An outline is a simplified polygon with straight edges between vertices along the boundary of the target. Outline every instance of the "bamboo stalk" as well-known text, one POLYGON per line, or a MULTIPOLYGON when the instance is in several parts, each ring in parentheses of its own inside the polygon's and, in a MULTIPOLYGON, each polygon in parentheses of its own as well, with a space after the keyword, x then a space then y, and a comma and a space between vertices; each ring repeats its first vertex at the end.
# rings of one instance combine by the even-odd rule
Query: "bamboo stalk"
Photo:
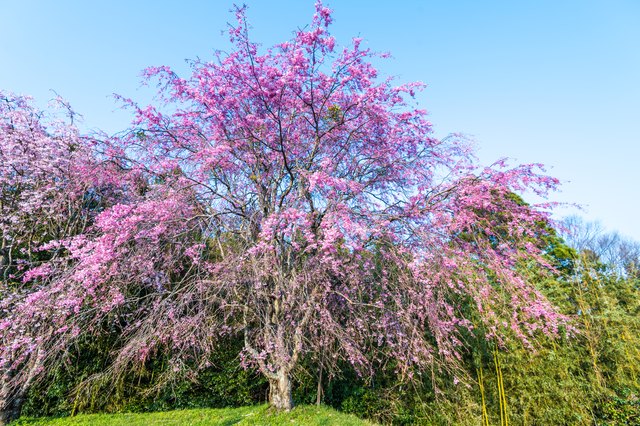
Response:
POLYGON ((508 426, 508 419, 507 404, 506 395, 504 389, 504 385, 502 372, 498 356, 498 350, 497 345, 494 350, 494 362, 495 366, 499 400, 501 426, 508 426))
POLYGON ((479 381, 479 387, 481 395, 482 407, 482 419, 483 426, 489 426, 489 422, 487 410, 486 405, 483 378, 482 365, 477 369, 477 373, 479 381))

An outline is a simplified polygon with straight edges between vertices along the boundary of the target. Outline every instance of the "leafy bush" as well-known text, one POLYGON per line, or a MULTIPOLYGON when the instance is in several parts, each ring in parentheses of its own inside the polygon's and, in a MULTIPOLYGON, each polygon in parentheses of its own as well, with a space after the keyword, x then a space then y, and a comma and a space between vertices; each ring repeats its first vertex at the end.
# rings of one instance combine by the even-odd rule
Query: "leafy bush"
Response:
POLYGON ((633 425, 640 424, 640 400, 637 390, 633 391, 629 389, 624 389, 618 394, 607 398, 599 407, 599 417, 602 421, 602 425, 612 426, 633 425))
POLYGON ((138 412, 205 407, 226 407, 251 405, 265 400, 268 388, 266 380, 252 370, 243 370, 237 357, 239 340, 229 339, 220 346, 211 367, 200 372, 195 379, 162 384, 159 380, 165 367, 162 357, 155 358, 147 364, 147 369, 139 372, 138 376, 130 375, 122 378, 114 388, 101 385, 98 375, 108 362, 109 352, 109 342, 87 342, 70 355, 64 369, 59 369, 30 389, 27 399, 23 407, 22 415, 31 417, 56 416, 79 412, 91 413, 105 411, 109 412, 126 411, 138 412))

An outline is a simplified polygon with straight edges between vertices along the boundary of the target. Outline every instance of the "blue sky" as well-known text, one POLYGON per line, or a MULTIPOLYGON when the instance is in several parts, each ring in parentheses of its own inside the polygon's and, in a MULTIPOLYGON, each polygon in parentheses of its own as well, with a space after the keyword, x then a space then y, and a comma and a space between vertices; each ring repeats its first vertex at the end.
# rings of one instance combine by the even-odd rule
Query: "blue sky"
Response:
MULTIPOLYGON (((402 82, 420 80, 429 86, 419 97, 420 105, 430 111, 437 136, 459 131, 476 139, 480 160, 486 164, 506 155, 521 163, 538 162, 548 164, 550 173, 564 181, 562 192, 554 195, 553 200, 581 204, 587 220, 599 220, 608 228, 640 240, 640 166, 640 135, 640 4, 637 0, 491 1, 422 0, 390 1, 338 0, 325 2, 335 11, 333 30, 339 44, 347 44, 353 35, 363 37, 371 49, 391 52, 393 59, 380 63, 381 74, 397 76, 402 82)), ((130 117, 110 98, 113 92, 144 101, 150 98, 151 90, 139 87, 139 72, 148 65, 170 65, 186 76, 188 70, 184 58, 209 58, 213 49, 229 47, 222 31, 233 18, 228 12, 233 2, 224 0, 142 1, 0 0, 0 89, 34 96, 43 106, 53 96, 51 88, 68 100, 84 117, 84 126, 113 132, 125 128, 130 117)), ((267 46, 289 38, 292 30, 308 23, 313 12, 313 0, 247 0, 255 39, 267 46)))

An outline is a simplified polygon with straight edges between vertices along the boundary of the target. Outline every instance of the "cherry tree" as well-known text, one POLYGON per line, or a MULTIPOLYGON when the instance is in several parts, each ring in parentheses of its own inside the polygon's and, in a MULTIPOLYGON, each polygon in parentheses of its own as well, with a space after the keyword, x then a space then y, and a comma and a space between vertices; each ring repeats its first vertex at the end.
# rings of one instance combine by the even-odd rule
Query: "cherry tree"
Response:
POLYGON ((44 127, 44 115, 32 107, 27 98, 0 93, 1 128, 0 163, 0 271, 5 282, 21 270, 26 270, 25 266, 20 267, 19 261, 34 262, 34 249, 42 239, 56 239, 62 236, 61 228, 69 226, 67 222, 70 216, 67 211, 66 200, 58 195, 70 186, 76 185, 77 180, 70 176, 73 172, 69 169, 80 154, 77 136, 71 128, 58 127, 56 136, 51 136, 44 127))
POLYGON ((21 359, 0 352, 0 367, 11 372, 35 356, 52 363, 78 336, 102 332, 104 323, 117 324, 118 339, 107 374, 116 375, 144 363, 160 351, 170 359, 166 374, 182 377, 209 365, 217 340, 228 335, 244 336, 243 364, 257 368, 270 382, 270 403, 281 410, 292 408, 291 381, 305 355, 333 369, 346 360, 362 375, 370 374, 375 361, 393 356, 398 373, 408 378, 439 361, 455 366, 463 346, 461 335, 476 328, 453 301, 465 298, 476 308, 492 340, 513 334, 530 346, 538 333, 556 334, 566 322, 520 272, 519 266, 529 261, 550 269, 536 243, 540 227, 535 224, 549 218, 544 209, 519 202, 511 193, 532 190, 543 196, 558 183, 532 164, 509 168, 503 160, 489 167, 480 167, 463 138, 435 139, 426 111, 414 108, 412 98, 423 84, 395 84, 393 79, 382 79, 371 62, 377 56, 355 39, 350 47, 339 49, 328 30, 332 12, 318 1, 311 25, 295 32, 292 39, 265 50, 250 39, 244 8, 236 9, 237 24, 228 31, 234 48, 230 53, 218 52, 211 62, 193 61, 191 78, 183 79, 167 67, 148 68, 146 78, 157 82, 164 107, 131 105, 137 114, 131 130, 108 142, 108 156, 126 173, 126 197, 98 213, 93 224, 80 234, 48 243, 43 249, 58 249, 67 253, 30 270, 24 280, 38 282, 38 288, 0 322, 0 340, 21 359))
MULTIPOLYGON (((29 275, 29 270, 47 259, 38 249, 45 242, 62 238, 72 234, 82 232, 87 220, 82 207, 89 199, 84 197, 85 191, 84 180, 79 178, 83 164, 87 162, 86 150, 75 128, 66 122, 55 120, 33 106, 29 98, 0 92, 0 306, 3 310, 0 317, 6 317, 13 304, 29 291, 20 285, 21 277, 29 275)), ((21 395, 33 378, 37 370, 35 358, 21 367, 21 373, 17 373, 3 365, 0 369, 2 380, 0 384, 0 412, 3 418, 18 405, 21 395), (13 387, 10 378, 24 376, 18 387, 13 387)), ((13 345, 3 346, 3 356, 13 358, 6 351, 13 352, 13 345)), ((5 329, 8 323, 6 319, 2 324, 5 329)), ((66 105, 58 100, 60 106, 66 105)))
POLYGON ((43 335, 33 339, 29 337, 32 333, 50 333, 53 325, 49 323, 37 324, 38 319, 30 316, 30 304, 36 303, 32 296, 42 290, 43 282, 37 278, 50 274, 50 266, 66 258, 66 253, 54 242, 85 233, 98 212, 124 194, 124 189, 112 162, 105 162, 94 155, 95 140, 80 134, 74 124, 77 114, 59 97, 53 102, 55 109, 52 113, 39 110, 28 97, 0 92, 0 340, 2 347, 0 351, 0 424, 18 415, 24 394, 30 385, 44 369, 46 347, 38 344, 47 340, 43 335))

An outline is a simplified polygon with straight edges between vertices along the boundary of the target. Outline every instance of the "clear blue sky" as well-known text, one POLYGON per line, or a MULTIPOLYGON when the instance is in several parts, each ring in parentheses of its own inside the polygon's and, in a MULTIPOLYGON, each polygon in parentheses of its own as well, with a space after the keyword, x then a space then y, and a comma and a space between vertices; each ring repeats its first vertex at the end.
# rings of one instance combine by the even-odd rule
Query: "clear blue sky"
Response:
MULTIPOLYGON (((421 80, 430 86, 420 97, 420 104, 430 111, 438 136, 453 132, 465 132, 477 141, 480 159, 487 164, 504 155, 520 162, 541 162, 550 166, 551 173, 564 181, 563 190, 554 200, 583 204, 587 220, 600 220, 606 227, 640 240, 640 135, 640 0, 433 1, 427 0, 385 1, 335 0, 325 2, 335 10, 333 32, 342 45, 353 36, 362 36, 373 50, 392 52, 394 59, 381 63, 381 72, 408 81, 421 80)), ((43 106, 55 90, 84 115, 85 126, 113 132, 126 127, 129 118, 109 96, 114 92, 140 100, 149 99, 149 89, 139 87, 139 72, 148 65, 169 65, 186 74, 185 58, 209 58, 213 49, 229 46, 221 32, 233 17, 228 12, 233 2, 225 0, 141 1, 0 0, 0 89, 33 95, 43 106)), ((247 0, 255 38, 266 45, 285 40, 296 27, 306 25, 313 12, 313 0, 247 0)))

